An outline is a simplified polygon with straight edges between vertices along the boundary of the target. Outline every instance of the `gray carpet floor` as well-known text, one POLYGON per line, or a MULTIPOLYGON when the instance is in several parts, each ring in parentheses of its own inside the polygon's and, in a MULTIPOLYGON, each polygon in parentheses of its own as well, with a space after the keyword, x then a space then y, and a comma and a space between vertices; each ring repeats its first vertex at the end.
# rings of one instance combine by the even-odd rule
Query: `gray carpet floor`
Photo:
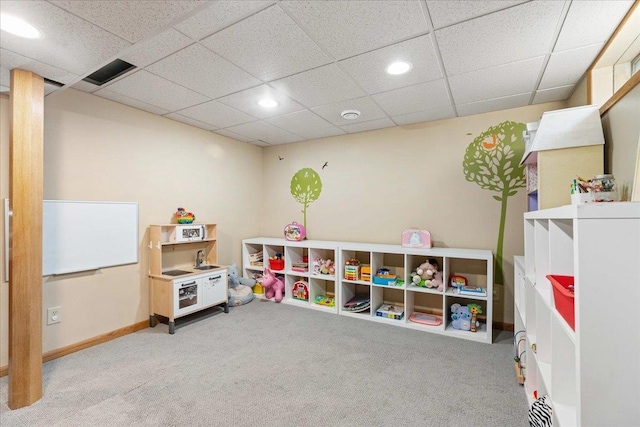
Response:
POLYGON ((527 426, 527 403, 524 391, 516 382, 513 368, 512 339, 509 333, 498 334, 493 345, 485 344, 254 299, 249 305, 231 308, 229 315, 220 312, 177 329, 175 335, 169 335, 167 326, 163 324, 48 362, 43 366, 43 398, 29 407, 13 410, 7 408, 7 377, 0 379, 0 423, 2 427, 21 426, 399 426, 527 426))

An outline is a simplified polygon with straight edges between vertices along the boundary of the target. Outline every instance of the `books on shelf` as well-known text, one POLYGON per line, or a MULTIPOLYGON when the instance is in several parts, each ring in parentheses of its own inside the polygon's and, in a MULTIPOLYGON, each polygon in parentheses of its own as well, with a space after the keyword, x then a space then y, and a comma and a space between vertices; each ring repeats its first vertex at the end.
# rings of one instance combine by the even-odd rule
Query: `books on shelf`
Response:
POLYGON ((460 295, 475 296, 487 296, 487 294, 486 289, 478 286, 465 285, 463 286, 458 287, 458 294, 460 295))
POLYGON ((370 307, 370 296, 355 296, 343 305, 343 310, 353 312, 360 312, 368 310, 370 307))
POLYGON ((376 311, 376 316, 381 317, 397 320, 401 320, 404 316, 404 307, 391 304, 382 304, 376 311))

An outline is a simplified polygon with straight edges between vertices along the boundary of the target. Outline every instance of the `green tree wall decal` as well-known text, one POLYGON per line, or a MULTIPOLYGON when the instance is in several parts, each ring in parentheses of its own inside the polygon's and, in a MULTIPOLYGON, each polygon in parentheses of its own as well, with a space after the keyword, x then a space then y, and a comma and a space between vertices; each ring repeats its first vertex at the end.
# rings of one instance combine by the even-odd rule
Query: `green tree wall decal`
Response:
POLYGON ((292 196, 300 203, 303 204, 303 208, 302 212, 304 216, 303 221, 303 225, 306 230, 306 212, 309 205, 311 203, 319 198, 322 188, 322 184, 321 179, 317 172, 310 168, 303 168, 294 174, 291 180, 290 188, 292 196))
POLYGON ((525 187, 526 183, 525 174, 525 166, 519 166, 525 147, 522 135, 527 126, 523 123, 506 121, 495 126, 491 127, 480 135, 467 147, 463 162, 464 173, 467 181, 474 182, 483 189, 499 193, 492 197, 501 203, 501 213, 496 254, 495 284, 504 284, 503 269, 502 271, 503 257, 504 230, 507 210, 507 199, 517 193, 517 189, 525 187))

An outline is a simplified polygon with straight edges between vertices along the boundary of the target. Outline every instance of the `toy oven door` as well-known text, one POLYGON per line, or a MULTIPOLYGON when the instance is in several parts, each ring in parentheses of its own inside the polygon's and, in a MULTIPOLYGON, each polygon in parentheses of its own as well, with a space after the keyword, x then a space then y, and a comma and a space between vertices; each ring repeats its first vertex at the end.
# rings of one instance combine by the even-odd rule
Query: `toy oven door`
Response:
POLYGON ((195 311, 199 308, 200 292, 200 287, 198 281, 194 279, 180 282, 174 282, 174 315, 175 317, 195 311))

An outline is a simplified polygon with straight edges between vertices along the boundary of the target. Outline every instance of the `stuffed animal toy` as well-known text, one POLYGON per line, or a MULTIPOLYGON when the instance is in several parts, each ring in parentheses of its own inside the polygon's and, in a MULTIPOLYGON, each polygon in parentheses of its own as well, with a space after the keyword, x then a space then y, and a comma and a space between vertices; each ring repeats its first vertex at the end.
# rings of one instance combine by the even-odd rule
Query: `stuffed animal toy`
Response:
POLYGON ((468 331, 474 330, 481 325, 480 323, 474 319, 472 325, 472 318, 475 318, 476 314, 473 314, 469 306, 463 306, 458 303, 454 303, 451 307, 451 311, 452 327, 459 330, 468 331))
POLYGON ((228 281, 228 302, 229 306, 239 306, 251 302, 253 298, 253 287, 256 281, 238 276, 237 265, 235 263, 227 267, 228 281))
POLYGON ((274 298, 275 302, 281 302, 283 298, 284 294, 285 286, 282 280, 278 279, 275 275, 269 268, 265 268, 264 273, 261 284, 264 289, 265 293, 265 297, 269 299, 274 298))
POLYGON ((331 259, 327 259, 325 260, 321 260, 321 265, 320 270, 321 274, 330 275, 334 275, 335 273, 335 266, 332 260, 331 259))
POLYGON ((412 278, 412 280, 417 286, 421 286, 422 281, 424 281, 424 286, 428 288, 436 288, 440 293, 443 289, 443 274, 439 270, 437 260, 431 258, 417 268, 416 273, 412 278))
POLYGON ((241 285, 244 286, 253 287, 255 283, 253 280, 241 277, 238 276, 238 271, 235 263, 227 267, 228 281, 228 288, 234 288, 241 285))

